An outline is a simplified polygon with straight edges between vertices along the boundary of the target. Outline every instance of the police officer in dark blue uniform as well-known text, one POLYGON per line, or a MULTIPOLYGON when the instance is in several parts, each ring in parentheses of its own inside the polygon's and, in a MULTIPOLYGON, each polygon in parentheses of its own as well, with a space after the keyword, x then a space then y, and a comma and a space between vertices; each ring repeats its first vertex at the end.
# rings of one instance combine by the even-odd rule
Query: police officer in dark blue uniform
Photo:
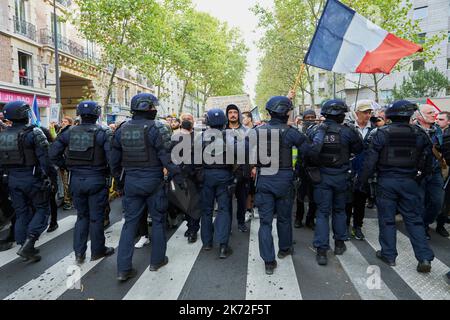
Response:
POLYGON ((34 248, 35 243, 43 231, 47 228, 50 211, 49 206, 50 182, 48 175, 49 170, 48 147, 48 142, 42 130, 37 127, 28 125, 30 108, 26 102, 16 101, 5 105, 3 112, 6 119, 12 121, 13 125, 0 133, 0 165, 8 176, 8 182, 9 192, 16 215, 15 234, 16 241, 21 247, 17 254, 27 260, 38 261, 42 258, 38 254, 39 250, 34 248))
POLYGON ((230 143, 227 143, 225 127, 227 123, 227 118, 224 112, 220 109, 211 109, 206 116, 206 125, 213 129, 203 132, 202 137, 203 159, 203 177, 202 200, 201 237, 203 245, 203 250, 208 251, 213 249, 213 239, 214 235, 220 246, 219 253, 219 259, 226 259, 233 251, 229 246, 229 239, 231 224, 231 199, 233 191, 231 187, 233 182, 232 167, 233 163, 226 163, 226 150, 230 143), (213 225, 213 220, 214 204, 216 200, 218 205, 217 215, 213 225), (205 156, 211 157, 211 161, 206 161, 205 156), (221 135, 213 137, 214 133, 221 135), (216 142, 216 148, 211 144, 216 142))
POLYGON ((103 222, 103 217, 108 201, 108 187, 107 178, 109 174, 108 163, 110 155, 110 145, 112 134, 111 130, 96 123, 101 113, 101 108, 95 101, 82 101, 77 107, 77 116, 81 116, 81 124, 77 126, 72 126, 59 135, 56 141, 51 145, 49 155, 54 164, 69 171, 70 177, 69 186, 77 213, 77 219, 74 232, 74 248, 76 261, 79 265, 84 262, 86 255, 88 236, 90 236, 91 244, 91 260, 94 261, 113 254, 115 248, 105 247, 105 240, 103 222))
POLYGON ((163 167, 167 168, 173 179, 180 187, 184 186, 182 178, 178 168, 170 160, 171 138, 169 128, 161 122, 155 120, 159 103, 156 97, 146 92, 133 97, 131 104, 132 120, 125 123, 115 131, 112 143, 111 166, 112 172, 117 182, 124 185, 124 198, 123 202, 125 214, 125 221, 120 238, 117 261, 118 269, 118 281, 125 281, 138 273, 132 267, 132 259, 134 248, 134 241, 141 216, 147 213, 147 205, 152 219, 152 229, 151 240, 152 250, 149 271, 156 271, 169 262, 166 253, 166 214, 168 203, 164 180, 163 167))
POLYGON ((265 263, 265 274, 272 274, 277 265, 272 234, 272 223, 275 214, 277 218, 277 227, 279 242, 278 258, 282 259, 293 253, 292 224, 292 212, 294 196, 294 176, 292 150, 295 146, 299 151, 299 157, 306 155, 310 147, 307 137, 295 128, 287 125, 289 114, 293 107, 291 100, 283 96, 274 96, 267 102, 266 108, 272 119, 266 124, 255 129, 258 137, 258 148, 264 148, 262 144, 267 143, 269 153, 275 157, 276 167, 272 167, 275 163, 265 164, 258 159, 256 183, 255 205, 258 209, 260 220, 260 226, 258 234, 260 255, 265 263), (276 138, 278 133, 278 154, 273 154, 272 140, 276 138), (267 141, 262 140, 266 135, 267 141))
POLYGON ((347 238, 346 215, 345 209, 348 184, 348 174, 350 167, 350 159, 352 154, 359 154, 363 149, 363 143, 362 138, 357 129, 347 124, 343 124, 348 107, 343 100, 329 100, 322 105, 321 113, 326 119, 322 124, 318 125, 309 132, 313 145, 311 153, 311 162, 318 164, 318 169, 309 168, 312 175, 316 175, 314 189, 314 198, 317 204, 316 226, 313 245, 317 250, 316 258, 319 265, 327 265, 327 252, 330 248, 329 241, 329 216, 332 215, 332 221, 335 244, 334 255, 341 255, 347 250, 344 242, 347 238))
POLYGON ((386 111, 386 117, 393 123, 377 129, 371 134, 369 147, 366 153, 362 174, 358 177, 356 185, 359 189, 376 170, 378 174, 377 204, 380 234, 379 238, 381 250, 376 253, 377 257, 390 266, 394 266, 397 255, 396 244, 396 231, 395 216, 398 211, 402 214, 418 264, 417 271, 422 273, 429 272, 434 255, 427 242, 425 232, 425 228, 421 214, 420 197, 420 188, 418 182, 426 173, 431 173, 432 163, 431 144, 424 130, 409 123, 411 117, 417 109, 417 105, 405 100, 401 100, 393 103, 386 111))

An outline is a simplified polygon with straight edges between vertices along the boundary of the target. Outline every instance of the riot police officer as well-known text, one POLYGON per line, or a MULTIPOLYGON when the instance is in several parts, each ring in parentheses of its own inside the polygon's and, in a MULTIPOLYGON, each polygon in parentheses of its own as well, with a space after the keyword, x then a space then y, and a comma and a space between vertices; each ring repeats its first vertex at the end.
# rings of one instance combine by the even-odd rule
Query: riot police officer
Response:
POLYGON ((410 118, 417 109, 417 105, 405 100, 395 102, 386 111, 386 116, 393 123, 377 129, 371 136, 371 140, 365 156, 362 173, 358 178, 356 185, 359 189, 376 170, 378 174, 378 188, 376 197, 378 212, 381 251, 377 251, 376 256, 390 266, 394 266, 397 255, 396 244, 396 231, 395 216, 398 211, 403 217, 416 258, 419 262, 417 272, 430 272, 434 255, 426 240, 425 228, 421 214, 419 181, 425 174, 432 172, 431 144, 424 130, 416 126, 410 125, 410 118))
POLYGON ((290 112, 293 108, 291 100, 283 96, 274 96, 267 102, 266 108, 272 119, 266 124, 255 129, 258 139, 258 149, 268 147, 275 150, 267 150, 275 157, 271 163, 265 163, 259 158, 257 168, 253 172, 256 177, 256 184, 255 205, 258 209, 260 220, 260 226, 258 234, 260 255, 264 262, 266 274, 272 274, 277 265, 272 234, 272 224, 275 213, 277 217, 277 227, 279 242, 278 258, 282 259, 293 253, 292 224, 292 212, 294 193, 293 183, 294 177, 292 153, 293 146, 299 149, 299 157, 304 157, 309 150, 309 144, 305 135, 287 124, 290 112), (278 134, 278 140, 274 144, 278 144, 278 154, 274 154, 276 149, 272 143, 272 139, 276 139, 278 134), (266 143, 263 138, 267 137, 266 143))
POLYGON ((132 120, 123 124, 115 132, 112 142, 111 168, 116 181, 123 184, 125 220, 120 239, 117 258, 118 272, 117 280, 124 281, 137 275, 136 270, 132 268, 132 259, 134 248, 134 241, 141 215, 147 214, 147 204, 152 220, 151 245, 152 249, 149 271, 156 271, 168 263, 168 258, 165 254, 167 245, 165 223, 168 204, 164 180, 163 167, 167 168, 177 185, 183 186, 183 180, 177 167, 173 165, 170 158, 171 138, 169 128, 161 122, 155 120, 159 103, 156 97, 146 92, 133 97, 131 103, 132 120))
POLYGON ((81 124, 77 126, 72 126, 59 135, 56 141, 51 145, 49 155, 53 163, 59 167, 69 171, 69 186, 77 213, 77 219, 74 232, 74 250, 77 264, 85 262, 88 237, 89 235, 91 240, 91 262, 113 254, 115 248, 105 247, 105 240, 103 222, 103 217, 108 201, 108 161, 110 154, 111 130, 107 127, 96 124, 101 112, 101 108, 95 101, 82 101, 77 107, 77 116, 81 116, 81 124))
POLYGON ((22 245, 17 254, 27 260, 38 261, 42 258, 38 254, 39 250, 33 247, 41 234, 48 226, 50 183, 48 176, 49 169, 48 148, 48 142, 42 130, 37 127, 28 125, 30 108, 26 102, 16 100, 5 105, 3 112, 6 119, 11 120, 13 125, 0 133, 0 165, 7 174, 9 192, 16 215, 15 234, 16 243, 22 245))
POLYGON ((332 221, 335 244, 334 255, 341 255, 345 252, 346 247, 344 242, 347 238, 346 215, 345 209, 348 184, 348 172, 350 168, 350 160, 351 154, 357 154, 363 151, 363 143, 362 138, 357 129, 347 124, 343 124, 348 107, 343 100, 328 100, 322 105, 321 113, 326 119, 322 124, 318 125, 309 132, 313 144, 311 154, 311 161, 317 165, 317 169, 308 168, 314 183, 314 196, 317 206, 316 225, 313 245, 317 251, 316 259, 319 265, 327 265, 327 252, 330 248, 329 243, 329 216, 332 215, 332 221))
POLYGON ((232 164, 226 162, 227 143, 225 127, 227 123, 227 118, 224 112, 220 109, 212 109, 207 112, 206 119, 206 124, 210 129, 202 133, 203 163, 203 183, 201 200, 203 213, 201 219, 201 238, 203 245, 203 250, 208 251, 213 249, 213 240, 214 234, 220 246, 219 251, 219 258, 224 259, 232 254, 232 250, 229 246, 229 239, 231 224, 231 203, 233 178, 232 171, 232 164), (217 215, 213 225, 213 214, 215 200, 218 205, 217 215), (206 161, 206 156, 211 157, 211 161, 206 161), (211 146, 214 141, 216 147, 211 146), (219 135, 213 137, 215 132, 219 135))

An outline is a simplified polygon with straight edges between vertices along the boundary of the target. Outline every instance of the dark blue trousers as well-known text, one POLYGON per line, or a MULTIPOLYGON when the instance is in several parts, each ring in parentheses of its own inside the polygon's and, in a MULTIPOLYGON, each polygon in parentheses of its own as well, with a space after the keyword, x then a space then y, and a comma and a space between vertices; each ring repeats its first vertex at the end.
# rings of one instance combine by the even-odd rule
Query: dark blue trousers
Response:
POLYGON ((31 170, 10 170, 8 182, 9 188, 9 192, 14 210, 16 214, 15 237, 17 244, 22 245, 28 237, 38 239, 41 234, 47 229, 50 212, 49 201, 49 193, 44 192, 41 188, 43 183, 41 179, 33 176, 31 170))
POLYGON ((426 239, 425 230, 421 214, 420 197, 420 188, 415 180, 408 178, 392 178, 380 177, 378 181, 377 198, 377 204, 380 234, 379 232, 379 240, 382 250, 382 255, 394 262, 398 254, 396 247, 396 232, 395 216, 398 211, 402 215, 417 260, 433 260, 434 256, 433 252, 430 248, 426 239))
POLYGON ((333 238, 336 240, 347 240, 347 225, 346 223, 347 217, 345 209, 347 198, 347 190, 348 186, 346 173, 334 175, 326 174, 322 172, 321 175, 321 182, 314 186, 314 199, 317 205, 316 224, 313 244, 315 248, 326 250, 330 250, 329 237, 329 217, 332 217, 333 238))
POLYGON ((108 200, 108 190, 105 176, 100 174, 89 176, 77 174, 73 171, 69 188, 70 187, 73 203, 77 211, 77 219, 74 232, 74 250, 76 254, 81 255, 85 253, 87 249, 87 243, 89 235, 91 242, 91 255, 100 255, 104 253, 106 249, 105 245, 104 224, 104 215, 108 200))
POLYGON ((125 222, 122 230, 119 244, 117 261, 118 267, 118 272, 128 272, 132 267, 132 260, 136 235, 140 219, 143 214, 147 214, 147 206, 152 219, 151 246, 151 254, 150 265, 156 265, 160 263, 164 260, 167 246, 166 229, 166 218, 168 203, 167 195, 164 185, 163 178, 161 173, 156 173, 140 172, 126 175, 125 179, 123 204, 125 213, 125 222))
POLYGON ((279 170, 277 174, 269 176, 259 175, 257 181, 255 199, 255 206, 257 207, 260 218, 260 227, 258 233, 260 255, 264 262, 271 262, 275 260, 275 252, 272 233, 272 226, 274 215, 277 217, 277 229, 279 241, 279 250, 289 250, 292 246, 292 213, 294 192, 293 179, 293 170, 279 170))
POLYGON ((422 180, 420 192, 421 201, 420 205, 422 209, 422 215, 424 223, 426 227, 433 223, 441 212, 444 199, 444 189, 443 191, 444 180, 442 175, 440 171, 436 171, 431 175, 426 177, 422 180))
POLYGON ((204 169, 204 182, 202 190, 202 200, 201 198, 203 212, 201 219, 201 238, 204 245, 214 244, 213 243, 214 234, 217 242, 221 245, 228 245, 229 237, 229 232, 231 225, 231 195, 228 190, 229 185, 232 183, 232 175, 230 170, 226 169, 204 169), (213 214, 215 200, 218 204, 218 211, 213 227, 213 214))

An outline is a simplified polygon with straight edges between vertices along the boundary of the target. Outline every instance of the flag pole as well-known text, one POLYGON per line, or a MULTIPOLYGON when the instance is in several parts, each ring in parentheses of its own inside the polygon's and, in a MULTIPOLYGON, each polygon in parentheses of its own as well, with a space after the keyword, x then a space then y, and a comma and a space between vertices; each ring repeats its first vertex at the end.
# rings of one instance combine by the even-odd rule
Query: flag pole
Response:
POLYGON ((362 73, 360 73, 359 76, 358 84, 357 89, 356 97, 355 106, 355 110, 356 108, 356 107, 358 100, 360 88, 361 79, 362 75, 362 73))
POLYGON ((306 64, 302 63, 299 71, 295 81, 294 85, 292 89, 292 91, 296 91, 300 83, 302 74, 304 70, 305 66, 305 65, 306 64))

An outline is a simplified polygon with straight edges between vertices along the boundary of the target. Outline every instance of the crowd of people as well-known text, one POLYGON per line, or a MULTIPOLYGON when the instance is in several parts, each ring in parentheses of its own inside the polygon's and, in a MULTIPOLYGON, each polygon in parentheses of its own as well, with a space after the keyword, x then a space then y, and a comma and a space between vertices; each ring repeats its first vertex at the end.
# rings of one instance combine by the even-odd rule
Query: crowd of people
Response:
POLYGON ((351 112, 344 101, 336 99, 323 102, 319 115, 311 108, 292 120, 292 93, 287 97, 277 96, 270 99, 265 106, 271 119, 255 122, 250 112, 241 112, 239 106, 231 103, 225 110, 211 109, 199 120, 187 112, 178 117, 164 116, 157 120, 158 99, 150 94, 139 94, 131 100, 132 120, 102 126, 98 124, 101 107, 94 101, 82 101, 77 108, 78 123, 69 117, 64 117, 60 125, 52 124, 48 129, 29 126, 29 106, 21 101, 9 103, 4 108, 0 136, 0 168, 4 177, 0 194, 4 216, 15 217, 7 239, 3 239, 1 250, 9 249, 14 239, 20 246, 18 253, 23 259, 37 261, 41 259, 34 244, 43 231, 51 232, 58 228, 55 196, 59 181, 63 184, 64 194, 63 210, 70 210, 74 205, 78 215, 74 233, 74 249, 77 263, 82 264, 86 258, 88 235, 91 240, 91 259, 96 260, 114 254, 114 248, 105 247, 104 229, 109 223, 108 214, 110 210, 108 202, 110 189, 123 197, 124 222, 117 254, 117 280, 124 281, 135 276, 137 271, 132 267, 133 250, 152 243, 150 271, 156 271, 169 262, 166 252, 166 225, 167 213, 173 203, 168 201, 168 192, 176 197, 179 190, 189 192, 190 196, 182 210, 186 217, 188 229, 185 234, 188 243, 196 243, 199 231, 204 250, 212 250, 217 242, 219 258, 225 259, 233 253, 229 243, 235 211, 237 231, 249 232, 248 220, 259 217, 259 249, 267 274, 273 274, 278 260, 294 253, 292 227, 313 229, 317 264, 327 265, 331 216, 335 255, 342 255, 346 250, 345 241, 351 239, 364 240, 363 226, 366 208, 378 208, 381 250, 377 252, 377 258, 391 266, 396 264, 396 214, 403 217, 418 262, 417 272, 429 273, 434 255, 429 243, 431 225, 436 222, 436 232, 445 238, 449 236, 444 224, 449 223, 450 191, 447 162, 450 163, 450 115, 426 104, 420 106, 403 99, 383 108, 369 100, 358 101, 351 112), (263 139, 266 131, 277 135, 276 161, 277 170, 268 174, 271 165, 262 161, 261 150, 272 143, 263 139), (182 161, 176 160, 172 151, 184 141, 189 141, 189 154, 183 148, 182 161), (275 216, 280 246, 276 256, 272 233, 272 222, 275 216), (204 155, 200 163, 196 159, 195 145, 198 140, 204 155), (245 151, 245 162, 239 162, 235 153, 240 148, 245 151), (251 134, 255 134, 257 143, 249 143, 251 134), (292 215, 295 197, 296 203, 295 219, 292 215), (148 217, 153 225, 149 234, 148 217), (226 157, 233 153, 231 164, 226 157))

